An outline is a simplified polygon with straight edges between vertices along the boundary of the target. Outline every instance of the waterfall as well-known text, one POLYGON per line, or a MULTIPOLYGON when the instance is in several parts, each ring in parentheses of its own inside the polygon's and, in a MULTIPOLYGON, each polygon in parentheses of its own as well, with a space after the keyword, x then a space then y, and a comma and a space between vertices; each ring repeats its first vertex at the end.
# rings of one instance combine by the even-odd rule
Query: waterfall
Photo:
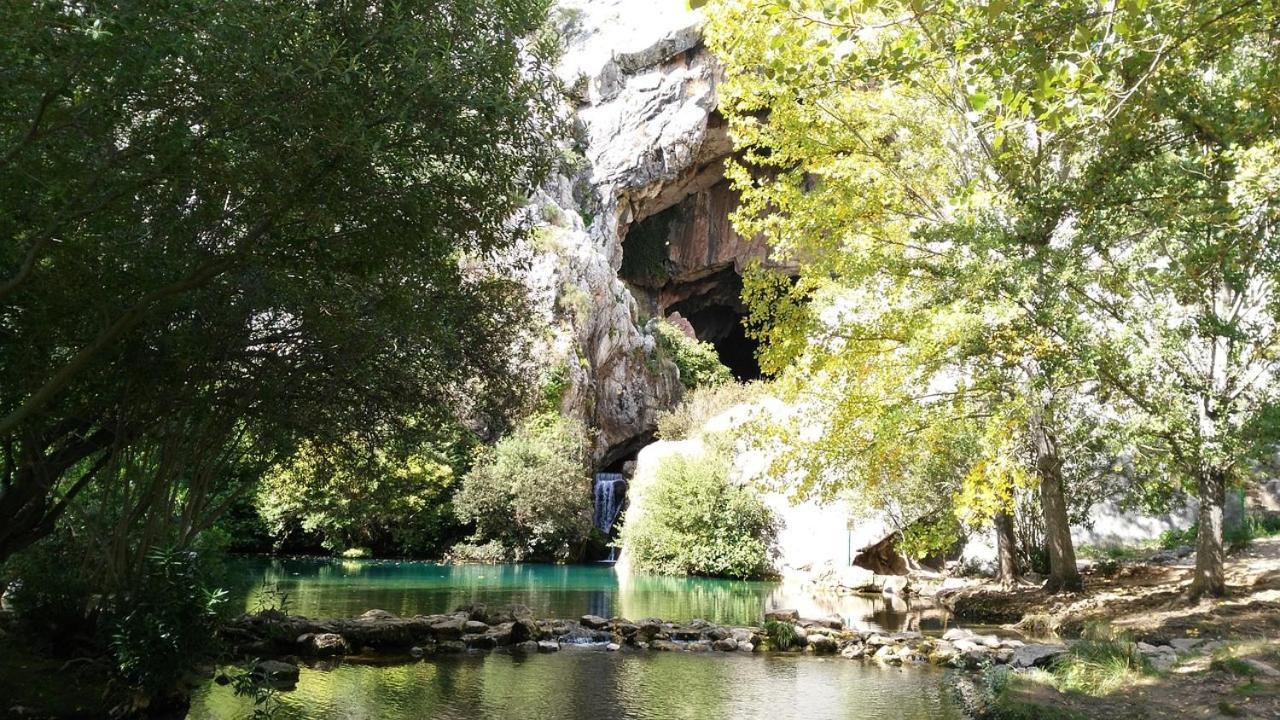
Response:
POLYGON ((611 533, 614 525, 621 511, 623 502, 625 498, 627 485, 623 475, 619 473, 602 473, 595 474, 593 489, 594 508, 593 525, 608 537, 611 533))

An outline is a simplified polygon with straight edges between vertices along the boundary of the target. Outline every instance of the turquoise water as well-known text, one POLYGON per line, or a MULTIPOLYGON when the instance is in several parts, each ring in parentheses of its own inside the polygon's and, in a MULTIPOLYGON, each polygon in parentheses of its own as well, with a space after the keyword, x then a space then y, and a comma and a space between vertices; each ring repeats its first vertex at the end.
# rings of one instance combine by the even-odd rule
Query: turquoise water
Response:
MULTIPOLYGON (((457 656, 389 667, 340 663, 330 669, 303 668, 297 690, 280 695, 281 706, 275 717, 283 719, 330 720, 382 719, 487 720, 727 719, 810 720, 958 720, 961 716, 944 684, 944 672, 931 668, 884 668, 838 658, 789 657, 734 654, 695 654, 567 649, 555 654, 521 657, 503 653, 457 656)), ((225 687, 210 685, 195 695, 189 720, 239 720, 251 717, 252 706, 225 687)))
POLYGON ((528 605, 536 616, 546 618, 575 618, 585 614, 634 619, 656 617, 677 622, 701 618, 720 624, 757 625, 768 608, 797 608, 806 618, 840 614, 849 625, 884 630, 941 628, 941 615, 931 607, 909 604, 900 599, 856 596, 816 600, 795 588, 775 582, 751 582, 714 579, 618 575, 610 565, 446 565, 408 561, 243 558, 231 562, 232 575, 240 580, 233 601, 248 612, 261 607, 264 590, 288 594, 287 612, 314 617, 350 617, 375 608, 403 616, 449 612, 462 605, 479 602, 493 606, 514 603, 528 605))
MULTIPOLYGON (((945 673, 934 668, 891 668, 845 659, 755 654, 645 652, 626 647, 618 653, 593 646, 566 648, 557 653, 524 656, 501 652, 440 656, 408 663, 379 665, 351 659, 319 662, 303 667, 297 689, 279 694, 273 717, 282 720, 528 720, 687 719, 850 720, 958 720, 961 716, 945 686, 945 673)), ((889 598, 848 597, 819 600, 785 584, 686 578, 618 576, 610 565, 444 566, 430 563, 361 560, 244 558, 232 561, 229 570, 239 579, 232 601, 248 612, 260 608, 266 590, 287 595, 287 612, 317 617, 352 616, 377 607, 403 616, 443 612, 468 603, 526 604, 540 617, 573 618, 587 613, 631 618, 658 617, 679 622, 699 618, 726 624, 757 624, 768 608, 791 607, 810 617, 839 613, 853 626, 886 629, 938 629, 943 619, 936 610, 889 598)), ((254 709, 248 699, 235 697, 231 689, 211 682, 194 693, 189 720, 251 720, 254 709)))

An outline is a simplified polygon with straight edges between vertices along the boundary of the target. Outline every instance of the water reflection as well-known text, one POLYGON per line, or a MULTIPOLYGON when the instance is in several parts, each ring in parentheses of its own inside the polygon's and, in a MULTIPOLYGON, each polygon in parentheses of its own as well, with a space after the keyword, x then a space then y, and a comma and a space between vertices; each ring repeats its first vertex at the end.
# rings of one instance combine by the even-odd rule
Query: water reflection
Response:
MULTIPOLYGON (((333 670, 304 669, 297 691, 282 694, 281 718, 436 718, 441 720, 484 719, 673 718, 865 719, 882 718, 955 720, 960 717, 942 684, 943 673, 932 669, 886 669, 838 659, 728 655, 707 656, 672 653, 608 653, 596 650, 566 650, 556 654, 525 657, 502 654, 462 656, 393 667, 338 664, 333 670)), ((235 720, 251 717, 252 707, 229 690, 212 684, 195 694, 190 720, 235 720)))
POLYGON ((635 619, 654 617, 677 621, 701 618, 722 624, 759 624, 766 609, 795 608, 805 617, 841 616, 848 625, 861 629, 939 629, 946 618, 929 603, 877 596, 813 597, 797 586, 781 583, 656 576, 618 576, 610 565, 543 565, 453 566, 404 561, 251 558, 230 563, 236 582, 234 597, 246 611, 259 607, 264 585, 289 593, 289 612, 316 617, 352 616, 374 607, 405 615, 446 612, 466 603, 525 604, 541 617, 577 617, 586 613, 635 619))

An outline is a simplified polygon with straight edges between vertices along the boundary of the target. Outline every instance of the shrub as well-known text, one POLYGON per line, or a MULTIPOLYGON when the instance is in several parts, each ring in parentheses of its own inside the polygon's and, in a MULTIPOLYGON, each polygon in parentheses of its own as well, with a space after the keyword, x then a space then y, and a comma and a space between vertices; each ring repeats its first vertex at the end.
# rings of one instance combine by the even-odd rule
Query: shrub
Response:
MULTIPOLYGON (((1280 534, 1280 515, 1250 513, 1245 516, 1239 525, 1225 531, 1223 539, 1229 550, 1234 551, 1241 549, 1256 539, 1280 534)), ((1158 541, 1160 548, 1171 549, 1181 546, 1195 547, 1197 542, 1198 522, 1182 530, 1175 529, 1162 532, 1158 541)))
POLYGON ((788 622, 775 620, 767 620, 764 629, 771 649, 785 651, 799 646, 799 639, 794 625, 788 622))
POLYGON ((677 326, 662 319, 656 326, 656 334, 659 345, 673 360, 679 370, 682 385, 689 390, 701 387, 719 385, 732 380, 732 375, 727 367, 720 362, 717 352, 711 343, 702 342, 690 337, 677 326))
POLYGON ((219 611, 225 601, 225 591, 213 589, 197 553, 159 550, 148 555, 143 573, 129 592, 115 597, 104 610, 102 625, 118 672, 131 686, 140 688, 153 697, 163 696, 175 689, 197 661, 207 656, 213 646, 219 611))
POLYGON ((463 542, 454 545, 445 557, 446 562, 456 564, 498 564, 507 562, 511 560, 511 552, 502 542, 494 540, 481 544, 463 542))
MULTIPOLYGON (((576 559, 591 530, 591 481, 587 469, 587 446, 585 432, 578 424, 553 414, 544 414, 532 418, 494 446, 481 451, 453 501, 458 519, 475 525, 475 534, 466 544, 454 547, 451 556, 461 557, 470 554, 466 546, 482 546, 496 542, 507 550, 506 556, 514 561, 534 559, 563 561, 576 559)), ((492 550, 485 550, 485 556, 492 556, 492 550)))
POLYGON ((725 452, 711 452, 705 457, 693 459, 680 456, 669 457, 659 465, 655 482, 647 492, 645 513, 622 528, 623 541, 636 568, 641 571, 663 574, 757 578, 771 575, 778 526, 773 513, 752 490, 733 483, 729 478, 729 464, 725 452))
POLYGON ((341 555, 352 549, 364 549, 367 553, 396 554, 437 557, 461 534, 449 502, 457 484, 451 444, 442 440, 439 447, 428 443, 408 451, 350 449, 340 445, 329 447, 307 442, 288 463, 277 466, 262 479, 257 498, 258 510, 281 543, 294 528, 319 537, 324 548, 341 555))
POLYGON ((1073 690, 1096 696, 1106 695, 1151 672, 1150 665, 1127 636, 1112 634, 1105 625, 1091 625, 1086 628, 1082 638, 1054 662, 1050 670, 1056 686, 1063 690, 1073 690))
POLYGON ((95 627, 93 618, 96 608, 92 607, 99 590, 91 576, 76 559, 82 556, 83 548, 77 546, 69 532, 59 531, 13 557, 3 569, 12 577, 8 599, 24 631, 55 646, 65 645, 80 636, 91 635, 95 627))
POLYGON ((680 440, 692 436, 712 418, 735 406, 755 401, 766 393, 766 385, 762 383, 724 382, 695 388, 687 393, 679 405, 659 414, 657 421, 657 437, 666 440, 680 440))

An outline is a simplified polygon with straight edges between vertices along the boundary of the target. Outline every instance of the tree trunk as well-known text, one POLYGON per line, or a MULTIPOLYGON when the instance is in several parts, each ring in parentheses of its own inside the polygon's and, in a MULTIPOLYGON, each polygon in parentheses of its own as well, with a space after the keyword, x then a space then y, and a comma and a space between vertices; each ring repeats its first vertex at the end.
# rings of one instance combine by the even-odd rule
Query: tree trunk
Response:
POLYGON ((1077 567, 1071 535, 1062 475, 1062 463, 1056 439, 1038 417, 1031 428, 1035 439, 1037 472, 1040 482, 1040 496, 1045 528, 1045 539, 1048 549, 1050 573, 1044 587, 1046 593, 1078 592, 1083 589, 1082 579, 1077 567))
POLYGON ((1218 468, 1208 468, 1199 472, 1197 480, 1199 502, 1196 564, 1192 583, 1188 591, 1189 598, 1196 600, 1204 596, 1221 597, 1226 593, 1224 572, 1225 550, 1223 538, 1224 510, 1227 476, 1226 472, 1218 468))
POLYGON ((1015 551, 1016 541, 1012 516, 1008 512, 1002 511, 995 514, 993 520, 996 534, 997 546, 997 579, 1002 586, 1007 588, 1013 586, 1019 576, 1015 551))

